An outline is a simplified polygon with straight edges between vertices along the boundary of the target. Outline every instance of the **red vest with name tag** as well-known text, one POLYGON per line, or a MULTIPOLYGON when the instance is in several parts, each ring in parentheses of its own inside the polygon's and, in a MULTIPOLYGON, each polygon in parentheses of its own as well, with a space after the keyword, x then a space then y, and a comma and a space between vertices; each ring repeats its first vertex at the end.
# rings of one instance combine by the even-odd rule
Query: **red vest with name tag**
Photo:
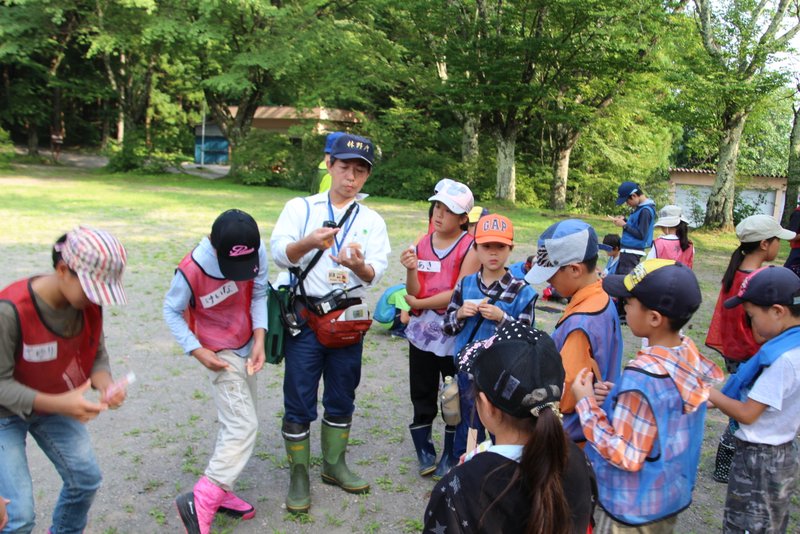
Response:
POLYGON ((60 394, 76 388, 88 380, 95 361, 102 331, 102 308, 90 302, 83 311, 83 327, 79 333, 71 337, 64 337, 54 333, 43 321, 39 310, 36 305, 30 284, 33 279, 24 279, 13 283, 0 292, 0 299, 8 301, 14 306, 18 319, 21 337, 15 355, 14 379, 18 382, 41 392, 49 394, 60 394))
MULTIPOLYGON (((417 298, 425 298, 436 295, 442 292, 451 290, 455 287, 463 261, 473 243, 474 239, 472 235, 464 232, 445 257, 439 258, 434 250, 432 242, 432 234, 428 234, 419 241, 416 248, 418 260, 418 269, 417 273, 420 289, 417 298), (431 265, 436 267, 430 270, 431 265)), ((447 307, 435 310, 440 315, 445 313, 447 307)))
POLYGON ((196 263, 189 252, 179 264, 178 269, 186 279, 192 291, 192 297, 185 315, 190 329, 198 339, 203 347, 216 352, 227 349, 239 349, 248 343, 252 335, 252 321, 250 311, 254 283, 253 280, 239 282, 213 277, 204 272, 201 266, 196 263))

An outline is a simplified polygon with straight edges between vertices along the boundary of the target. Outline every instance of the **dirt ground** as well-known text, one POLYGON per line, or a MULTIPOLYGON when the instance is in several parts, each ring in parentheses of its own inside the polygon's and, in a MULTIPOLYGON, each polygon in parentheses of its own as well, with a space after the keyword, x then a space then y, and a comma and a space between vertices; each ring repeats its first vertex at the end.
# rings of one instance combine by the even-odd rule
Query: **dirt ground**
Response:
MULTIPOLYGON (((214 444, 217 426, 204 368, 180 352, 163 321, 161 311, 162 299, 179 256, 157 247, 146 266, 132 270, 125 276, 130 305, 106 311, 106 338, 116 376, 132 369, 138 377, 123 408, 104 413, 89 425, 105 480, 90 514, 88 534, 183 532, 174 505, 175 496, 190 489, 202 471, 214 444)), ((282 367, 269 365, 259 374, 259 408, 261 423, 256 449, 235 490, 258 508, 255 519, 244 522, 218 519, 215 525, 218 532, 254 533, 273 532, 418 532, 433 481, 417 476, 414 451, 407 428, 412 416, 408 398, 407 341, 390 337, 376 324, 365 340, 362 380, 358 393, 347 463, 373 484, 371 494, 356 497, 320 481, 319 420, 312 427, 311 510, 309 515, 296 517, 286 513, 283 503, 289 475, 280 428, 282 409, 282 367)), ((717 412, 710 412, 693 505, 679 517, 678 533, 719 531, 726 487, 711 480, 716 443, 725 419, 717 412)), ((58 475, 31 439, 28 448, 38 514, 37 533, 45 533, 60 485, 58 475)), ((38 270, 47 263, 47 253, 15 240, 0 239, 0 286, 38 270)), ((405 279, 398 257, 402 247, 395 245, 385 278, 368 296, 373 305, 383 289, 405 279)), ((537 326, 550 332, 563 306, 540 301, 536 319, 537 326)), ((626 355, 632 355, 639 342, 626 329, 626 355)), ((515 249, 512 260, 520 260, 532 252, 532 244, 515 249)), ((434 439, 439 449, 443 422, 437 420, 434 439)), ((793 530, 797 531, 798 506, 795 500, 793 530)), ((174 237, 166 227, 161 236, 167 242, 174 237)), ((271 265, 271 280, 278 273, 271 265)), ((693 334, 700 345, 701 333, 693 334)))

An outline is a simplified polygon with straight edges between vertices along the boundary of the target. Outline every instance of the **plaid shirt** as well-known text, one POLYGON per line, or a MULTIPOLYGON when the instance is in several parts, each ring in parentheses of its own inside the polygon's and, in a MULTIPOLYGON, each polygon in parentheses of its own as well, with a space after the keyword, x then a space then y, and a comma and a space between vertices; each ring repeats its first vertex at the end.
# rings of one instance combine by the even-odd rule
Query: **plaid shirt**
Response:
MULTIPOLYGON (((528 285, 525 281, 516 278, 507 270, 501 279, 494 282, 487 288, 482 279, 482 267, 478 274, 478 282, 481 292, 492 301, 513 302, 521 291, 528 285)), ((444 318, 443 331, 448 335, 454 335, 461 331, 466 323, 466 319, 457 319, 456 314, 463 304, 463 296, 462 292, 463 278, 455 287, 444 318)), ((502 321, 498 322, 498 328, 509 320, 519 321, 529 325, 533 325, 535 298, 519 317, 510 317, 505 313, 502 321)))
MULTIPOLYGON (((611 422, 592 396, 581 399, 576 406, 586 438, 593 443, 598 452, 613 465, 627 471, 639 471, 653 448, 657 433, 657 425, 650 405, 638 391, 626 391, 617 397, 611 422)), ((714 363, 700 355, 691 339, 684 337, 681 346, 670 348, 659 346, 652 346, 642 349, 628 366, 638 368, 648 373, 659 375, 669 374, 676 385, 684 402, 684 412, 693 412, 708 399, 711 383, 723 379, 722 371, 714 363)))

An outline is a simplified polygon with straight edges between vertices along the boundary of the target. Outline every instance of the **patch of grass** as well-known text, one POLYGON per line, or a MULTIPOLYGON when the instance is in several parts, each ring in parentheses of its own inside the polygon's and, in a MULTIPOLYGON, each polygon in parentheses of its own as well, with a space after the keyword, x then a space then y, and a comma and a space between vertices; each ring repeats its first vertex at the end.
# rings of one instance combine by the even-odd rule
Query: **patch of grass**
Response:
POLYGON ((402 530, 405 533, 413 533, 422 532, 424 525, 422 521, 416 518, 410 518, 404 520, 402 530))
POLYGON ((156 508, 152 508, 148 513, 160 527, 166 524, 166 518, 165 513, 161 510, 156 508))
POLYGON ((283 517, 283 521, 288 522, 293 522, 297 524, 315 524, 315 519, 311 514, 305 513, 296 513, 286 512, 283 517))

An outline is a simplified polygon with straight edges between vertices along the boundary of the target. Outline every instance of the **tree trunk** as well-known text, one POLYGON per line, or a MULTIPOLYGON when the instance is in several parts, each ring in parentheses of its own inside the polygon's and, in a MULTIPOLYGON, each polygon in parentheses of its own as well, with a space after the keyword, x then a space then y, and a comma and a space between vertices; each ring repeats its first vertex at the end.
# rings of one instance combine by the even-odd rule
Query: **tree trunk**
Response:
POLYGON ((105 150, 107 148, 110 137, 110 129, 109 110, 108 99, 102 99, 101 104, 102 113, 101 140, 101 149, 105 150))
POLYGON ((516 128, 509 132, 505 131, 501 131, 496 134, 497 158, 496 193, 496 198, 514 203, 516 194, 515 161, 516 128))
POLYGON ((790 137, 786 195, 782 221, 784 226, 788 225, 789 218, 797 205, 798 195, 800 192, 800 103, 798 103, 798 107, 794 109, 793 124, 790 137))
POLYGON ((550 205, 552 210, 558 210, 563 211, 566 207, 566 195, 568 180, 568 176, 571 153, 581 133, 575 129, 571 129, 561 123, 556 126, 556 136, 555 145, 553 151, 553 179, 550 205))
POLYGON ((726 231, 733 231, 733 223, 734 182, 736 175, 736 168, 741 138, 748 112, 743 110, 726 111, 723 132, 723 137, 720 146, 716 178, 707 203, 704 226, 708 228, 716 228, 726 231))
POLYGON ((553 184, 551 196, 551 209, 558 211, 563 211, 566 207, 566 192, 568 180, 569 163, 572 149, 572 146, 558 148, 554 159, 553 170, 553 184))
POLYGON ((39 145, 38 134, 37 130, 36 125, 30 122, 26 122, 27 142, 28 156, 39 156, 39 145))
POLYGON ((480 119, 479 115, 473 114, 465 114, 462 127, 462 162, 469 165, 475 164, 479 156, 479 133, 480 119))

